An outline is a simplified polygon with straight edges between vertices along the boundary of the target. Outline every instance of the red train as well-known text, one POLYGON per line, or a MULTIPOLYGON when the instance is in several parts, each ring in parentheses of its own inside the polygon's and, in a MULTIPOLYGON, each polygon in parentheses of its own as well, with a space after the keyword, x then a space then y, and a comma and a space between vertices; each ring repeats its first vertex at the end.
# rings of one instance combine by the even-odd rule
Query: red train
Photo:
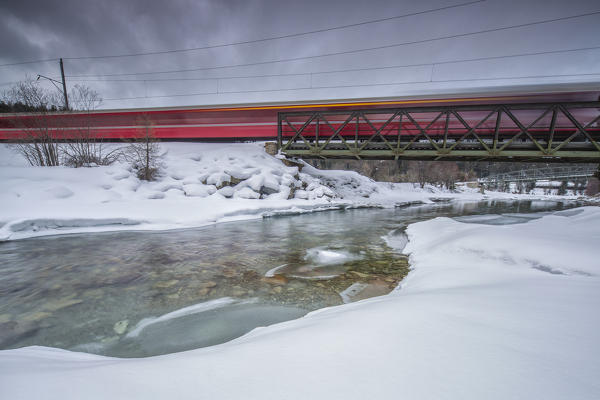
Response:
MULTIPOLYGON (((278 112, 307 111, 348 111, 360 109, 382 109, 412 107, 516 103, 577 102, 597 101, 600 91, 596 89, 559 92, 547 91, 541 94, 525 94, 521 92, 498 94, 488 93, 470 97, 446 96, 413 99, 391 98, 289 103, 290 102, 207 106, 109 110, 99 110, 88 113, 79 112, 50 114, 42 116, 28 113, 18 114, 0 114, 0 140, 7 141, 15 140, 23 134, 23 126, 36 126, 43 117, 43 124, 53 130, 56 135, 63 139, 68 139, 83 127, 99 137, 111 140, 118 140, 136 137, 147 120, 151 122, 155 137, 166 140, 204 140, 229 141, 275 139, 277 135, 278 112)), ((469 112, 463 117, 468 121, 478 121, 486 115, 481 112, 469 112)), ((425 112, 416 117, 423 122, 432 117, 425 112)), ((441 121, 431 126, 432 133, 441 129, 441 121)), ((504 122, 503 129, 514 131, 514 125, 504 122)), ((411 126, 407 125, 406 134, 410 136, 411 126)), ((380 123, 377 119, 377 114, 372 114, 373 121, 380 123)), ((460 130, 464 127, 454 126, 449 129, 460 130)), ((390 125, 389 130, 396 130, 397 126, 390 125)), ((293 134, 288 130, 283 133, 287 136, 293 134)))

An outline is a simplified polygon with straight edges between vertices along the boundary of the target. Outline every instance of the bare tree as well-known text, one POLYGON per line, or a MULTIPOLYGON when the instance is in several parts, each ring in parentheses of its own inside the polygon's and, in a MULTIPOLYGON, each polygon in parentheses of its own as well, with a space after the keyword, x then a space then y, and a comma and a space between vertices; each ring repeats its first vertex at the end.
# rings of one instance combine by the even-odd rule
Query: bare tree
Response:
POLYGON ((68 122, 65 118, 65 125, 72 125, 68 137, 68 141, 64 143, 63 148, 64 163, 69 166, 77 167, 99 165, 109 165, 118 159, 120 154, 120 148, 107 149, 101 138, 97 136, 93 128, 93 111, 99 107, 102 101, 101 97, 97 92, 86 86, 79 85, 75 85, 71 91, 69 97, 71 101, 79 111, 69 117, 68 122))
POLYGON ((590 196, 594 196, 600 193, 600 180, 596 177, 590 177, 586 188, 585 191, 585 195, 590 196))
POLYGON ((4 94, 7 103, 20 104, 26 109, 36 111, 31 113, 15 115, 11 120, 13 127, 19 130, 12 147, 19 153, 33 166, 56 166, 60 164, 60 148, 58 142, 62 135, 62 131, 56 120, 49 118, 49 114, 57 112, 62 101, 59 96, 40 87, 34 80, 30 78, 18 83, 4 94))
POLYGON ((410 182, 418 182, 421 188, 424 188, 426 183, 428 182, 427 165, 426 161, 409 161, 407 172, 407 177, 410 182))
POLYGON ((152 121, 146 116, 141 118, 139 125, 141 126, 137 138, 126 147, 123 152, 125 158, 136 172, 139 179, 150 181, 155 180, 158 176, 162 167, 162 156, 159 142, 155 139, 152 121))
MULTIPOLYGON (((455 188, 456 181, 460 179, 462 174, 461 173, 458 166, 455 162, 446 162, 441 161, 437 162, 438 170, 438 177, 439 183, 449 190, 454 190, 455 188)), ((436 162, 431 163, 436 165, 436 162)))

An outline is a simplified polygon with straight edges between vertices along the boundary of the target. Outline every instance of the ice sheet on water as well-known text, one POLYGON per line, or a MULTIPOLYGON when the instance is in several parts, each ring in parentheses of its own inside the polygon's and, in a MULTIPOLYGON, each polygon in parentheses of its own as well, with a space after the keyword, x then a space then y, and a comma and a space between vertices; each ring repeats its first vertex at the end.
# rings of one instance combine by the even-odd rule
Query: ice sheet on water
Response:
POLYGON ((265 277, 271 277, 277 274, 284 275, 291 278, 314 280, 321 280, 330 279, 346 272, 345 263, 363 258, 363 254, 351 252, 349 249, 326 247, 321 247, 307 249, 304 257, 306 264, 284 264, 267 271, 265 277))
POLYGON ((341 298, 342 298, 343 303, 348 303, 352 302, 352 298, 356 296, 357 295, 368 286, 368 284, 359 282, 355 282, 357 283, 354 283, 343 291, 339 293, 341 298))
POLYGON ((267 277, 272 277, 280 270, 288 265, 289 264, 283 264, 273 268, 266 272, 264 276, 267 277))
POLYGON ((144 357, 177 352, 224 343, 240 336, 256 328, 300 317, 306 314, 306 310, 296 307, 284 306, 258 303, 254 301, 230 301, 234 299, 223 298, 189 307, 167 314, 169 318, 155 320, 134 336, 130 336, 105 338, 98 342, 87 343, 76 346, 71 350, 82 351, 109 356, 132 357, 144 357), (202 305, 207 307, 196 307, 202 305))
POLYGON ((341 264, 328 264, 324 265, 306 264, 296 265, 298 264, 284 264, 268 271, 265 275, 267 277, 271 277, 277 275, 283 275, 292 278, 311 280, 325 280, 334 278, 337 276, 346 272, 346 268, 341 264))
POLYGON ((150 326, 139 335, 131 340, 125 340, 118 343, 113 347, 104 350, 108 353, 126 354, 136 357, 170 353, 214 345, 226 342, 236 338, 256 328, 267 326, 272 324, 297 318, 306 314, 306 310, 296 307, 255 303, 236 302, 214 310, 185 316, 150 326))
POLYGON ((222 298, 200 303, 179 309, 157 317, 151 317, 142 319, 133 330, 130 331, 126 336, 130 338, 138 336, 144 329, 151 325, 162 322, 193 314, 200 313, 229 305, 234 303, 238 303, 240 301, 227 297, 222 298))
POLYGON ((554 212, 555 213, 552 214, 566 217, 570 217, 575 216, 581 214, 584 210, 581 208, 577 208, 579 209, 572 209, 554 212))
POLYGON ((400 252, 404 249, 408 242, 408 237, 405 232, 405 228, 401 228, 399 229, 395 229, 386 235, 382 237, 388 247, 400 252))
POLYGON ((459 222, 473 224, 496 225, 507 225, 523 223, 540 218, 548 213, 523 214, 519 213, 509 213, 507 214, 498 214, 476 215, 454 217, 453 219, 459 222))
POLYGON ((539 212, 535 213, 507 213, 501 214, 504 216, 518 218, 522 218, 532 220, 538 219, 546 215, 548 215, 553 214, 550 212, 539 212))
POLYGON ((346 262, 360 259, 362 256, 358 254, 353 254, 347 250, 341 249, 334 249, 326 247, 315 247, 307 250, 305 260, 320 265, 331 265, 342 264, 346 262))

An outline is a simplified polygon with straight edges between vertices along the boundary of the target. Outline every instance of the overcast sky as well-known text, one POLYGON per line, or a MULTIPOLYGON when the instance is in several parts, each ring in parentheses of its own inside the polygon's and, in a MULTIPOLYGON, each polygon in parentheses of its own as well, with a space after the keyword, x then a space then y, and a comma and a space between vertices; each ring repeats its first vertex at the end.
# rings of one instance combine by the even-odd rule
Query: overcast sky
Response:
MULTIPOLYGON (((0 2, 0 65, 36 60, 64 58, 68 85, 85 84, 97 90, 104 99, 103 108, 235 103, 265 101, 387 96, 407 96, 438 91, 454 91, 459 88, 522 84, 583 81, 600 83, 600 48, 571 52, 454 63, 444 62, 486 57, 583 48, 600 46, 600 14, 498 31, 332 56, 251 66, 159 74, 81 77, 87 75, 141 73, 254 63, 387 46, 565 17, 600 11, 598 0, 491 0, 379 22, 295 37, 186 52, 118 58, 71 59, 77 57, 116 55, 211 46, 319 30, 468 3, 475 0, 363 1, 302 1, 298 0, 252 1, 212 1, 86 0, 36 1, 21 0, 0 2), (321 73, 327 71, 407 65, 424 64, 420 66, 361 71, 321 73), (292 73, 296 76, 210 79, 292 73), (597 75, 533 78, 538 75, 593 74, 597 75), (521 79, 493 80, 507 77, 525 77, 521 79), (106 79, 139 81, 101 81, 106 79), (130 97, 137 99, 112 100, 130 97)), ((0 67, 0 90, 8 88, 9 83, 40 74, 60 80, 58 60, 0 67)))

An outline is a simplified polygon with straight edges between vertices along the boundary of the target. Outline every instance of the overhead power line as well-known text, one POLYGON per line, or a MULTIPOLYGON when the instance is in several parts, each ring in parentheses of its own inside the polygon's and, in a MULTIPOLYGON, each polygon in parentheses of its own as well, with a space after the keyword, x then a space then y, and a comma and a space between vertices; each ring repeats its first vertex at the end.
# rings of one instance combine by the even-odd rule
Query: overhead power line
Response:
POLYGON ((35 60, 25 61, 10 63, 0 64, 0 67, 14 66, 21 65, 32 64, 48 62, 52 62, 59 61, 59 58, 51 58, 47 59, 41 59, 35 60))
POLYGON ((422 67, 436 65, 442 65, 467 62, 483 61, 490 60, 510 58, 543 55, 556 54, 600 49, 600 46, 578 48, 532 52, 505 55, 482 57, 421 63, 394 65, 371 67, 340 69, 311 72, 285 73, 273 74, 245 75, 220 77, 200 78, 163 78, 141 79, 82 79, 78 78, 72 79, 72 81, 83 82, 138 82, 142 83, 149 82, 178 81, 209 81, 224 80, 277 77, 304 76, 339 73, 369 71, 413 67, 422 67))
POLYGON ((385 86, 403 85, 425 83, 444 83, 470 81, 486 81, 503 80, 526 79, 566 77, 591 76, 600 76, 600 71, 593 73, 567 74, 536 75, 522 76, 513 76, 486 78, 468 78, 437 80, 425 80, 405 82, 372 83, 364 84, 341 85, 329 86, 307 86, 295 88, 266 89, 258 90, 215 91, 195 93, 145 96, 126 97, 116 98, 111 98, 103 99, 103 101, 131 100, 138 99, 185 97, 208 95, 236 94, 247 93, 261 93, 303 90, 326 89, 351 88, 360 87, 385 86))
MULTIPOLYGON (((63 57, 63 60, 88 60, 101 59, 122 58, 143 56, 189 52, 227 47, 265 42, 283 39, 306 36, 312 34, 328 32, 388 21, 420 15, 481 3, 487 0, 475 0, 473 1, 410 13, 349 24, 320 29, 290 34, 269 37, 265 38, 241 41, 222 44, 180 49, 119 54, 108 55, 88 56, 63 57)), ((56 61, 60 58, 52 58, 50 59, 43 59, 1 64, 0 67, 20 65, 56 61)))
POLYGON ((115 55, 92 56, 72 57, 64 58, 71 60, 96 59, 109 58, 119 58, 152 55, 177 53, 195 51, 211 49, 227 47, 239 45, 251 44, 263 42, 304 36, 313 34, 333 31, 382 22, 409 17, 435 12, 484 2, 487 0, 477 0, 458 4, 447 6, 416 12, 389 17, 349 24, 303 32, 270 37, 266 38, 242 41, 216 45, 209 45, 200 47, 181 49, 158 51, 134 53, 115 55))
MULTIPOLYGON (((87 79, 76 78, 71 80, 78 82, 137 82, 141 83, 156 82, 183 81, 210 81, 277 77, 306 76, 339 73, 373 71, 401 68, 434 66, 468 62, 487 61, 491 60, 522 57, 555 54, 594 50, 600 50, 600 46, 595 46, 578 48, 530 52, 502 55, 461 59, 431 62, 393 65, 370 67, 339 69, 310 72, 287 73, 271 74, 245 75, 218 77, 202 78, 164 78, 142 79, 87 79)), ((0 85, 7 85, 19 82, 7 82, 5 83, 0 83, 0 85)))
POLYGON ((265 61, 224 65, 218 66, 171 70, 143 72, 96 74, 68 75, 69 78, 98 77, 125 76, 150 75, 158 74, 177 73, 188 72, 223 69, 228 68, 253 66, 288 62, 320 58, 339 55, 354 54, 369 51, 386 49, 410 45, 432 42, 442 40, 467 37, 486 33, 490 33, 525 27, 562 21, 600 14, 600 11, 593 12, 526 23, 507 26, 451 35, 441 36, 433 38, 409 41, 386 45, 350 50, 319 54, 310 56, 305 56, 265 61))

